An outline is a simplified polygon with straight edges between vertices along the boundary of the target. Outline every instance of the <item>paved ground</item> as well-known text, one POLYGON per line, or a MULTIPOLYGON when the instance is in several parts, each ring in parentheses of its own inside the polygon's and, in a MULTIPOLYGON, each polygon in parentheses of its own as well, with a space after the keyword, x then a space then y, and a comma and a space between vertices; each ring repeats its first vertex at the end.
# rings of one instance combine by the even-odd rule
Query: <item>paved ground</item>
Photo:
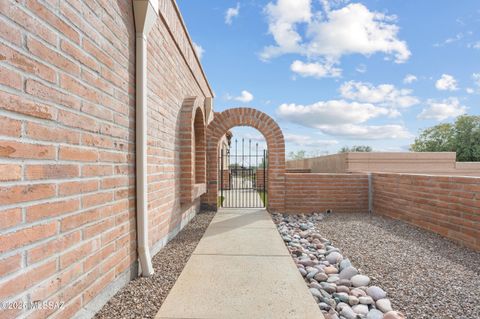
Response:
POLYGON ((217 213, 165 301, 157 314, 156 319, 191 318, 313 318, 324 318, 305 284, 267 211, 263 209, 222 209, 217 213))

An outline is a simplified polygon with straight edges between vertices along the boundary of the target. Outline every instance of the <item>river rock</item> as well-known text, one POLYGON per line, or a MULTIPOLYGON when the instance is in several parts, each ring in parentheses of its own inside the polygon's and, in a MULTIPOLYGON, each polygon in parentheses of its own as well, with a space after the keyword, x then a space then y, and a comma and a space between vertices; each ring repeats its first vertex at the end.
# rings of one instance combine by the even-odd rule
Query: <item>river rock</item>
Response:
POLYGON ((340 270, 341 271, 346 268, 352 266, 352 265, 349 259, 344 259, 340 262, 339 266, 340 270))
POLYGON ((330 253, 326 256, 327 261, 331 264, 336 264, 342 260, 343 258, 343 257, 339 252, 335 251, 330 253))
POLYGON ((366 315, 369 311, 368 306, 366 305, 361 304, 357 304, 352 307, 352 310, 356 313, 362 315, 366 315))
POLYGON ((367 295, 371 296, 375 301, 385 298, 387 294, 386 293, 384 290, 377 286, 370 286, 372 287, 368 287, 366 291, 367 295))
POLYGON ((350 291, 350 294, 355 296, 357 297, 366 296, 365 290, 364 292, 363 290, 358 288, 355 288, 350 291))
POLYGON ((314 297, 321 298, 322 296, 320 292, 320 291, 315 288, 309 288, 310 292, 314 297))
POLYGON ((382 319, 384 318, 384 314, 380 311, 376 309, 371 309, 368 313, 366 317, 366 319, 382 319))
POLYGON ((359 299, 357 297, 349 295, 351 296, 348 297, 348 301, 349 305, 353 306, 358 304, 359 303, 359 299))
POLYGON ((337 268, 336 268, 333 266, 329 266, 324 268, 324 272, 327 274, 337 274, 338 272, 337 268))
POLYGON ((328 279, 328 275, 324 273, 317 273, 314 277, 314 279, 320 282, 325 281, 328 279))
POLYGON ((329 293, 333 293, 336 292, 336 285, 324 282, 321 282, 320 285, 325 291, 329 293))
POLYGON ((362 296, 358 298, 360 303, 362 304, 371 305, 369 304, 374 304, 374 301, 372 297, 368 296, 362 296))
POLYGON ((353 286, 356 287, 366 286, 369 284, 370 280, 371 279, 367 276, 363 275, 355 275, 350 279, 352 283, 353 286))
POLYGON ((405 319, 406 317, 401 313, 397 311, 389 311, 384 315, 383 319, 405 319))
POLYGON ((337 284, 336 291, 337 292, 342 292, 349 293, 350 291, 350 289, 348 287, 344 286, 338 286, 337 284))
POLYGON ((376 301, 376 305, 378 309, 385 313, 386 313, 393 310, 391 306, 391 303, 389 299, 388 298, 384 298, 376 301))
POLYGON ((340 315, 347 319, 355 319, 357 316, 355 312, 347 305, 348 306, 343 307, 340 313, 340 315))
POLYGON ((339 274, 340 279, 347 279, 349 280, 354 276, 358 274, 358 270, 354 267, 350 266, 342 270, 341 271, 339 274))

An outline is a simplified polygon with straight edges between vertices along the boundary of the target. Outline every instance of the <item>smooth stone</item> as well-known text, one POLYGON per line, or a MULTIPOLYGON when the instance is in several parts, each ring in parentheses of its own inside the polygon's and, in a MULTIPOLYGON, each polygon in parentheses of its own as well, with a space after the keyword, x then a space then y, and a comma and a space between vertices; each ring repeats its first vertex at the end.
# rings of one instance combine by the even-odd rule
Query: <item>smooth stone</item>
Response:
POLYGON ((325 291, 329 293, 333 293, 336 292, 336 285, 324 282, 321 282, 320 285, 325 291))
POLYGON ((337 286, 336 288, 336 292, 340 292, 349 293, 350 291, 350 289, 348 287, 344 286, 337 286))
POLYGON ((322 310, 326 310, 327 311, 331 309, 331 306, 323 302, 321 302, 318 304, 320 309, 322 310))
POLYGON ((384 315, 383 319, 405 319, 406 317, 401 313, 397 311, 390 311, 385 314, 384 315))
POLYGON ((371 309, 368 313, 366 317, 366 319, 382 319, 384 318, 384 314, 380 311, 376 309, 371 309))
POLYGON ((341 271, 346 268, 352 266, 352 265, 349 259, 344 259, 340 262, 339 266, 340 270, 341 271))
POLYGON ((384 298, 376 301, 376 305, 378 309, 385 313, 392 311, 393 311, 390 300, 388 298, 384 298))
POLYGON ((366 291, 367 295, 371 296, 375 301, 385 298, 387 294, 386 293, 384 290, 377 286, 370 286, 372 287, 368 287, 366 291))
POLYGON ((354 267, 350 266, 342 270, 341 271, 339 274, 340 279, 347 279, 349 280, 354 276, 358 274, 358 270, 354 267))
POLYGON ((374 304, 374 301, 372 297, 368 296, 362 296, 358 298, 360 303, 362 304, 371 305, 369 304, 374 304))
POLYGON ((337 285, 348 286, 346 287, 351 287, 351 281, 346 279, 339 279, 339 282, 338 280, 337 285))
POLYGON ((319 290, 323 288, 320 286, 321 285, 315 282, 311 282, 309 285, 310 288, 315 288, 319 290))
POLYGON ((359 299, 357 297, 353 296, 349 296, 348 299, 349 297, 348 301, 349 305, 353 306, 358 304, 359 303, 359 299))
POLYGON ((324 273, 317 273, 314 277, 314 279, 320 282, 325 281, 328 279, 328 275, 324 273))
POLYGON ((334 283, 338 281, 339 279, 340 278, 336 275, 332 275, 334 276, 330 276, 327 280, 328 283, 334 283))
POLYGON ((328 314, 324 314, 324 318, 327 319, 339 319, 338 315, 335 313, 326 313, 328 314))
POLYGON ((349 297, 350 296, 346 293, 333 293, 333 297, 336 298, 338 298, 341 302, 348 303, 349 297))
POLYGON ((333 266, 329 266, 324 268, 324 272, 327 274, 336 274, 338 273, 338 269, 333 266))
POLYGON ((322 296, 319 290, 315 288, 309 288, 309 290, 314 297, 321 298, 322 296))
POLYGON ((330 251, 326 257, 327 261, 331 264, 336 264, 342 260, 343 258, 343 257, 339 252, 335 251, 331 252, 330 251))
POLYGON ((314 277, 319 271, 318 269, 314 268, 307 274, 306 278, 307 277, 309 279, 314 277))
POLYGON ((306 270, 302 268, 298 268, 299 270, 299 271, 304 278, 307 274, 307 271, 306 270))
POLYGON ((365 290, 364 292, 363 290, 358 288, 355 288, 350 291, 350 294, 355 296, 358 297, 366 296, 365 290))
POLYGON ((366 305, 361 304, 357 304, 352 307, 352 310, 356 313, 362 315, 366 315, 369 311, 368 306, 366 305))
POLYGON ((352 283, 353 286, 356 287, 366 286, 369 284, 370 280, 371 279, 367 276, 363 275, 355 275, 350 279, 352 283))
POLYGON ((348 304, 343 302, 341 302, 336 306, 336 310, 340 312, 344 307, 348 307, 348 304))
POLYGON ((354 319, 358 316, 357 315, 353 310, 353 309, 348 306, 345 307, 344 306, 339 314, 347 319, 354 319))

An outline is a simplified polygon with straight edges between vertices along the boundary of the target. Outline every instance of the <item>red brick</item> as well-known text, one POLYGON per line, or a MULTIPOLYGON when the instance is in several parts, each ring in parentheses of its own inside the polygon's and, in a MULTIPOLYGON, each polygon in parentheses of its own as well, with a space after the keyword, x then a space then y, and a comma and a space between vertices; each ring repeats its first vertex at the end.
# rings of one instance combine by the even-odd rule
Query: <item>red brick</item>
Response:
POLYGON ((32 226, 11 233, 3 234, 0 238, 0 253, 1 253, 31 244, 39 240, 47 238, 52 236, 56 234, 57 230, 57 222, 49 222, 51 223, 32 226))
POLYGON ((90 181, 83 181, 67 182, 59 185, 59 195, 64 196, 87 193, 92 192, 98 190, 98 181, 96 180, 92 180, 90 181))
POLYGON ((34 60, 26 56, 11 48, 0 43, 0 61, 5 60, 10 64, 26 72, 30 73, 50 82, 54 82, 56 78, 56 74, 54 70, 44 64, 34 60))
POLYGON ((61 48, 64 52, 68 54, 77 61, 78 61, 87 67, 99 73, 100 69, 100 68, 95 60, 87 55, 82 49, 80 49, 76 46, 67 41, 63 40, 61 42, 61 48))
POLYGON ((38 118, 47 119, 56 119, 56 109, 50 106, 31 101, 21 97, 2 91, 0 91, 0 108, 5 110, 14 112, 38 118))
POLYGON ((22 40, 23 39, 17 35, 21 32, 20 31, 15 25, 4 20, 0 20, 0 37, 5 40, 9 41, 9 42, 18 46, 21 46, 22 40))
POLYGON ((20 165, 10 164, 0 164, 0 181, 11 181, 20 180, 22 176, 21 166, 20 165))
POLYGON ((84 195, 82 198, 82 206, 83 208, 87 208, 104 204, 112 201, 113 199, 113 193, 111 192, 107 192, 105 193, 96 193, 89 195, 84 195))
POLYGON ((49 198, 55 196, 55 185, 51 184, 36 184, 32 185, 26 185, 6 187, 0 187, 0 205, 5 205, 18 203, 23 202, 49 198))
POLYGON ((59 33, 69 38, 73 41, 77 43, 79 42, 79 35, 77 31, 76 31, 62 20, 54 14, 46 7, 44 6, 36 0, 28 0, 27 3, 28 8, 33 11, 36 15, 42 19, 42 20, 47 22, 59 31, 59 33))
POLYGON ((58 121, 63 124, 71 127, 83 129, 89 131, 94 132, 98 131, 98 122, 92 118, 79 114, 62 110, 60 110, 58 114, 58 121))
POLYGON ((69 199, 71 200, 52 202, 46 203, 33 206, 27 208, 26 213, 26 218, 27 222, 31 222, 60 215, 74 211, 79 209, 80 205, 79 199, 69 199))
POLYGON ((84 165, 82 168, 82 177, 106 176, 108 176, 113 174, 113 167, 110 165, 84 165))
POLYGON ((2 277, 6 275, 17 271, 21 269, 21 265, 22 257, 20 254, 17 254, 0 260, 0 276, 2 277))
POLYGON ((77 228, 87 223, 97 221, 100 217, 100 211, 97 209, 93 209, 91 210, 85 211, 71 216, 65 217, 61 220, 61 232, 65 232, 72 229, 77 228))
POLYGON ((0 284, 0 298, 5 299, 16 294, 22 293, 39 282, 47 278, 56 272, 56 260, 52 260, 29 270, 1 283, 0 284))
POLYGON ((57 125, 53 126, 54 125, 48 126, 39 124, 31 122, 28 122, 26 128, 26 134, 29 138, 38 140, 56 142, 60 142, 72 144, 80 144, 80 133, 73 131, 69 129, 62 128, 57 125))
POLYGON ((5 67, 4 65, 0 65, 0 84, 10 87, 14 89, 21 90, 23 89, 23 83, 22 76, 18 73, 5 67))
POLYGON ((80 101, 79 99, 48 86, 46 86, 36 80, 28 79, 26 82, 26 92, 31 95, 48 101, 76 109, 80 109, 80 101))
POLYGON ((66 234, 62 234, 55 238, 33 248, 27 251, 27 260, 29 265, 36 263, 68 249, 74 245, 79 243, 81 239, 81 231, 76 231, 66 234))
POLYGON ((61 160, 74 161, 93 162, 97 160, 98 156, 98 152, 95 150, 75 147, 61 146, 59 150, 59 159, 61 160))
POLYGON ((45 165, 27 165, 25 169, 25 177, 30 180, 49 179, 62 179, 78 177, 79 175, 79 165, 71 165, 49 164, 45 165))
POLYGON ((58 52, 51 49, 37 40, 30 36, 29 35, 27 42, 27 46, 30 52, 35 55, 43 61, 47 61, 52 64, 64 71, 70 74, 79 75, 80 73, 80 67, 72 61, 66 58, 58 52))
POLYGON ((22 222, 22 212, 21 208, 14 208, 12 209, 11 209, 0 211, 0 230, 3 229, 18 225, 22 222))
POLYGON ((98 239, 96 239, 86 242, 75 248, 67 252, 60 257, 60 268, 63 269, 83 259, 94 252, 100 248, 100 243, 98 239))
POLYGON ((3 116, 0 116, 0 135, 14 137, 20 137, 21 133, 21 122, 17 120, 11 119, 7 117, 3 116))

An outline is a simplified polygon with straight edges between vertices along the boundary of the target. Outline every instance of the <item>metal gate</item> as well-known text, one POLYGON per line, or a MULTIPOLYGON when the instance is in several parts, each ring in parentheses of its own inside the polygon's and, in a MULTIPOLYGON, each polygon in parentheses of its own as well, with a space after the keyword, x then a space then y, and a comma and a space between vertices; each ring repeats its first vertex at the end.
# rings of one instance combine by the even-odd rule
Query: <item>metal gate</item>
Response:
POLYGON ((266 149, 259 150, 258 143, 255 143, 253 150, 251 140, 246 144, 244 139, 242 138, 240 146, 237 139, 227 147, 221 149, 219 159, 219 177, 220 181, 219 206, 223 207, 238 208, 259 208, 268 206, 267 186, 268 180, 267 172, 268 162, 268 153, 266 149))

